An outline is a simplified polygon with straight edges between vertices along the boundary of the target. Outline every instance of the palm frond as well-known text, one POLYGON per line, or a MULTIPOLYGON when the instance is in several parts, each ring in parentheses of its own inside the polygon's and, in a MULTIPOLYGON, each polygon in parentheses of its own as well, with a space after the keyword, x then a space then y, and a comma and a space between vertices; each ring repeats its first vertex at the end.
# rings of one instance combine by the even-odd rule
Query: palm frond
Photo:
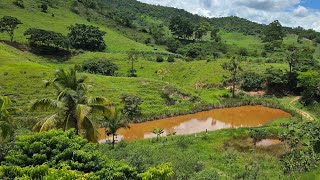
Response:
POLYGON ((33 131, 36 132, 40 132, 47 131, 54 128, 57 128, 58 120, 59 122, 58 116, 59 115, 55 114, 50 116, 42 120, 37 123, 36 124, 33 128, 33 131))
POLYGON ((78 104, 76 108, 76 112, 78 124, 78 126, 79 130, 82 126, 82 125, 87 118, 88 120, 88 115, 92 112, 92 108, 86 105, 80 104, 78 104))
POLYGON ((86 76, 81 76, 81 77, 77 79, 77 83, 80 84, 84 83, 86 81, 88 77, 86 76))
POLYGON ((112 103, 107 99, 103 97, 89 97, 87 101, 88 101, 88 104, 92 104, 103 105, 112 105, 112 103))
POLYGON ((59 101, 50 99, 40 99, 42 100, 37 100, 32 103, 30 107, 30 111, 45 111, 59 109, 63 108, 63 103, 59 101))
POLYGON ((101 113, 104 116, 111 117, 109 116, 114 116, 116 111, 116 110, 113 106, 109 107, 111 106, 99 105, 89 105, 92 109, 92 113, 97 114, 101 113))
POLYGON ((82 124, 81 123, 81 127, 80 131, 81 130, 84 137, 91 142, 92 142, 96 143, 98 138, 98 134, 97 129, 94 124, 89 118, 85 118, 82 124))

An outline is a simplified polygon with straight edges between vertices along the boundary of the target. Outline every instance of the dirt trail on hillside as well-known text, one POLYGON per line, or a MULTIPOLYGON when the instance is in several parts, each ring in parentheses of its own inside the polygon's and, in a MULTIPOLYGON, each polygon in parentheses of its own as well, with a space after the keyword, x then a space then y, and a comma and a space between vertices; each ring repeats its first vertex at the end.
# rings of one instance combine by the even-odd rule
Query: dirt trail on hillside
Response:
POLYGON ((296 108, 293 104, 298 101, 299 101, 301 97, 299 96, 295 97, 289 104, 289 106, 295 110, 304 117, 310 120, 314 120, 313 116, 309 113, 300 109, 296 108))

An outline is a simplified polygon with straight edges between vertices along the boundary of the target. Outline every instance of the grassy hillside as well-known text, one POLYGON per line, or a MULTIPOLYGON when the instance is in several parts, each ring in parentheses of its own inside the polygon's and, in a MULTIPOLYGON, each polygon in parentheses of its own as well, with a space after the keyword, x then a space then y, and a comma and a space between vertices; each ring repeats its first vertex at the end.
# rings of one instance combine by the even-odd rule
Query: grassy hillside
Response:
MULTIPOLYGON (((38 7, 36 7, 40 4, 35 1, 24 1, 25 6, 24 10, 13 5, 12 0, 5 0, 0 2, 0 16, 9 15, 13 15, 22 21, 23 23, 17 31, 15 40, 21 42, 26 42, 26 38, 23 34, 25 30, 31 27, 38 28, 55 31, 67 35, 68 27, 77 23, 82 24, 90 24, 96 26, 100 28, 107 33, 105 40, 108 47, 107 50, 109 52, 125 52, 130 50, 133 48, 139 51, 153 51, 153 48, 134 41, 123 36, 117 32, 109 28, 107 22, 102 17, 96 20, 101 21, 100 23, 90 22, 89 23, 87 19, 70 11, 71 0, 66 2, 65 6, 61 5, 57 8, 49 8, 49 13, 42 13, 38 7), (54 17, 51 16, 54 14, 54 17)), ((9 37, 4 36, 5 40, 9 37)))

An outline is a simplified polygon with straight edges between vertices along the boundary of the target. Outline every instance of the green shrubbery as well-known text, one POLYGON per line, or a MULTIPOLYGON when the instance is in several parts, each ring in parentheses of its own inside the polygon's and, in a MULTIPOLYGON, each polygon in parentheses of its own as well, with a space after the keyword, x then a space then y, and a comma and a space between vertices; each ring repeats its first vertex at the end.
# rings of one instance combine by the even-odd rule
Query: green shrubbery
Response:
POLYGON ((49 174, 50 176, 50 171, 56 171, 55 176, 59 177, 60 171, 65 170, 65 175, 70 174, 66 172, 74 172, 75 174, 79 174, 77 171, 81 172, 80 174, 92 172, 93 177, 105 179, 128 179, 137 177, 137 172, 131 167, 123 163, 112 161, 103 154, 98 151, 96 145, 88 143, 88 141, 75 134, 74 130, 70 130, 65 132, 53 130, 55 131, 52 131, 23 136, 18 137, 13 148, 8 152, 2 164, 0 177, 8 177, 9 178, 22 177, 26 175, 32 178, 39 177, 44 177, 49 174))
POLYGON ((259 73, 251 72, 246 72, 242 75, 242 79, 241 88, 246 91, 258 90, 263 88, 264 78, 263 76, 258 74, 259 73))
POLYGON ((68 36, 70 43, 74 48, 92 51, 104 51, 106 47, 105 41, 104 41, 103 37, 106 33, 107 32, 100 31, 98 27, 91 26, 82 24, 76 24, 74 25, 69 27, 70 32, 69 32, 68 36))
POLYGON ((119 69, 117 65, 108 60, 104 59, 97 59, 93 60, 89 60, 85 62, 82 66, 82 69, 87 72, 95 74, 99 74, 107 76, 114 76, 116 75, 116 71, 119 69))

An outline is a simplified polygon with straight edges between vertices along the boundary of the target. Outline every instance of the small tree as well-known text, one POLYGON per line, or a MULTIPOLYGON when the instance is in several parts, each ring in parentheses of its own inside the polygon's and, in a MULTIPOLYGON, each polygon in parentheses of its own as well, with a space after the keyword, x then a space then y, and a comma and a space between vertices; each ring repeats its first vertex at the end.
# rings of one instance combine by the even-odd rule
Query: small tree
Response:
POLYGON ((12 3, 15 5, 20 8, 24 9, 25 8, 23 0, 16 0, 12 3))
POLYGON ((13 126, 11 120, 10 122, 9 113, 9 108, 12 104, 11 100, 8 97, 4 96, 0 96, 0 123, 1 137, 5 139, 6 138, 13 135, 13 126))
POLYGON ((0 32, 4 32, 8 33, 8 34, 10 37, 10 41, 13 42, 14 36, 14 31, 19 27, 17 26, 23 23, 18 19, 14 17, 8 16, 4 16, 4 17, 0 19, 0 32))
POLYGON ((268 134, 265 130, 258 129, 254 129, 250 131, 250 137, 252 138, 254 146, 256 146, 257 142, 258 142, 266 138, 268 134))
POLYGON ((179 40, 175 40, 174 38, 170 39, 169 39, 166 44, 168 48, 167 49, 169 52, 176 53, 177 51, 181 46, 181 44, 179 40))
POLYGON ((223 69, 229 71, 231 77, 232 85, 232 96, 234 99, 235 95, 235 90, 236 84, 239 80, 239 77, 238 76, 240 71, 242 71, 242 69, 239 62, 237 61, 235 57, 234 57, 228 62, 226 62, 222 64, 223 69))
POLYGON ((246 91, 249 91, 262 89, 264 81, 264 77, 261 75, 255 72, 245 72, 242 77, 242 79, 241 88, 246 91))
POLYGON ((218 33, 220 30, 221 29, 215 28, 213 29, 212 29, 210 34, 211 38, 211 40, 215 41, 216 42, 222 41, 221 40, 221 38, 218 33))
POLYGON ((58 33, 51 31, 40 29, 35 28, 31 28, 24 32, 25 37, 26 36, 28 36, 27 38, 31 46, 44 49, 50 53, 53 53, 60 49, 64 49, 69 48, 69 43, 67 37, 66 37, 60 33, 58 33))
POLYGON ((158 55, 156 59, 157 62, 164 62, 164 60, 162 56, 160 55, 158 55))
POLYGON ((156 128, 152 130, 152 133, 156 135, 157 137, 157 141, 159 141, 160 136, 164 133, 164 129, 162 128, 156 128))
POLYGON ((133 95, 131 95, 125 94, 121 96, 121 101, 123 105, 123 109, 122 112, 128 119, 132 121, 133 120, 137 117, 141 115, 141 113, 142 115, 140 106, 142 103, 142 101, 140 97, 133 95))
POLYGON ((121 128, 129 128, 129 124, 128 124, 127 120, 125 120, 121 113, 121 112, 116 111, 116 112, 113 116, 104 118, 105 122, 104 121, 103 125, 106 129, 106 134, 109 135, 107 136, 112 135, 112 145, 114 149, 115 142, 115 138, 117 131, 121 128))
POLYGON ((266 42, 278 41, 282 41, 285 35, 285 34, 283 30, 282 26, 278 20, 276 20, 274 21, 267 26, 266 27, 265 31, 264 32, 265 35, 264 40, 266 42))
POLYGON ((195 38, 201 40, 202 40, 202 37, 207 34, 210 29, 211 28, 209 23, 206 21, 202 21, 198 26, 195 31, 195 38))
POLYGON ((293 69, 298 63, 298 52, 297 47, 296 47, 292 45, 288 47, 287 53, 287 57, 286 59, 289 66, 289 72, 292 73, 293 69))
POLYGON ((168 55, 167 62, 175 62, 175 60, 174 56, 170 55, 169 57, 168 55))
POLYGON ((71 44, 73 48, 94 51, 104 51, 106 47, 105 40, 104 42, 103 36, 107 33, 102 31, 97 27, 96 27, 89 25, 79 24, 75 24, 77 25, 71 26, 69 27, 70 33, 69 31, 68 37, 71 44))
POLYGON ((137 77, 136 70, 134 68, 134 62, 137 61, 138 57, 138 53, 134 50, 132 50, 128 52, 128 59, 131 64, 131 68, 130 68, 128 73, 128 77, 137 77))

